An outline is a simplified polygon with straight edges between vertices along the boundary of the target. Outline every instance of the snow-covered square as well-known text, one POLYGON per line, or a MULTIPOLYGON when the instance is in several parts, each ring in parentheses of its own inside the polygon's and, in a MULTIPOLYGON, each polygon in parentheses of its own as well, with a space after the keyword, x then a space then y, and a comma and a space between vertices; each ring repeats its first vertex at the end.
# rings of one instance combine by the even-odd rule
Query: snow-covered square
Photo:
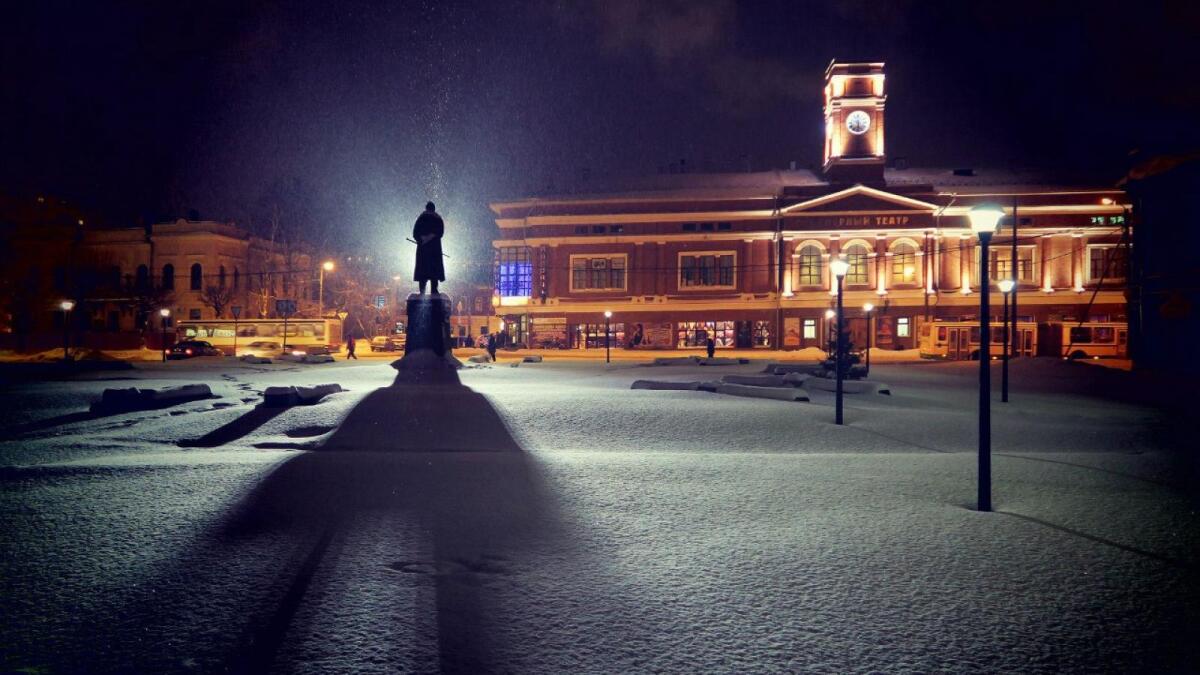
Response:
POLYGON ((847 394, 845 427, 833 425, 833 393, 807 386, 808 401, 772 400, 693 390, 630 389, 635 380, 687 382, 762 374, 764 363, 712 366, 557 360, 514 365, 504 357, 498 364, 472 365, 436 385, 392 384, 397 373, 383 361, 325 364, 140 364, 131 371, 4 385, 0 559, 3 670, 26 672, 839 672, 928 672, 1191 671, 1197 662, 1197 566, 1200 562, 1194 458, 1179 443, 1181 422, 1160 383, 1118 370, 1039 358, 1014 361, 1012 403, 993 402, 994 513, 976 512, 977 364, 876 364, 871 380, 888 383, 891 394, 847 394), (141 411, 97 415, 87 410, 106 387, 155 387, 207 383, 215 397, 141 411), (313 405, 260 407, 266 387, 342 385, 313 405))

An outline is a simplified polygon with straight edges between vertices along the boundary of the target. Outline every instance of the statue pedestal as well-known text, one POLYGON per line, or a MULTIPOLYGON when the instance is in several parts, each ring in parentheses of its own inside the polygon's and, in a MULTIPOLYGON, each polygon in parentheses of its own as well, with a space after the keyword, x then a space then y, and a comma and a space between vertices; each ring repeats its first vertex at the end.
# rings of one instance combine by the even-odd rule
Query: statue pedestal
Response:
POLYGON ((452 313, 451 301, 448 296, 440 294, 411 294, 407 299, 406 310, 408 319, 406 332, 405 355, 391 365, 398 370, 454 370, 461 368, 461 364, 451 353, 450 317, 452 313))

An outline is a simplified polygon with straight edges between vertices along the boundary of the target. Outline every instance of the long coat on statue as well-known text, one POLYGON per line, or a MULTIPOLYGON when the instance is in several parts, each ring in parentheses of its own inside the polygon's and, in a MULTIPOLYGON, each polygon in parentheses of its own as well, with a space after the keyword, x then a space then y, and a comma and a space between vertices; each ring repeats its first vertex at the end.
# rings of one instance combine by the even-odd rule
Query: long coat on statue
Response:
POLYGON ((444 233, 444 223, 441 217, 434 211, 425 211, 419 216, 414 225, 412 239, 418 242, 414 275, 414 281, 420 282, 430 280, 445 281, 441 240, 444 233), (422 237, 431 234, 435 237, 426 243, 420 243, 422 237))

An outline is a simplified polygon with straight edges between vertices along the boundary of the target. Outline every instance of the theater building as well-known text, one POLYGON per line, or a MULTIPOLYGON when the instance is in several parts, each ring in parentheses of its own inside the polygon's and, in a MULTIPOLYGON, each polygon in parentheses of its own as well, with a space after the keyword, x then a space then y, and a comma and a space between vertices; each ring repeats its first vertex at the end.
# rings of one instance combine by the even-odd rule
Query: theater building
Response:
MULTIPOLYGON (((912 349, 922 328, 929 323, 978 320, 980 284, 1013 277, 1017 282, 1018 319, 1041 325, 1074 321, 1123 321, 1126 315, 1124 250, 1127 208, 1123 191, 1103 184, 1082 184, 1040 175, 979 169, 919 169, 888 162, 885 152, 885 80, 882 63, 832 63, 826 71, 824 92, 825 160, 821 172, 795 170, 732 174, 670 174, 649 177, 588 194, 523 198, 491 204, 500 233, 495 242, 495 304, 511 340, 534 347, 603 348, 607 310, 615 345, 668 349, 702 347, 709 336, 719 347, 793 349, 825 346, 836 291, 828 262, 838 256, 850 263, 843 294, 853 342, 861 346, 866 339, 865 302, 876 306, 872 344, 884 349, 912 349), (968 210, 981 203, 999 204, 1007 214, 991 244, 988 280, 980 280, 979 242, 969 227, 968 210)), ((1000 293, 993 294, 993 318, 1000 318, 1000 293)))

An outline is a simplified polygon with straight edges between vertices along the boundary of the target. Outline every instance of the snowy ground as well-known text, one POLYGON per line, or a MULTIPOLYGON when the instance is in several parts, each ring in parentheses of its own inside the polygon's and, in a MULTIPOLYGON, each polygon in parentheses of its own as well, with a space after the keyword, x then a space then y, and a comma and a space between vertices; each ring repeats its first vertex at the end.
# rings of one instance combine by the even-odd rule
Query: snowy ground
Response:
POLYGON ((689 380, 760 371, 762 364, 717 368, 569 362, 475 367, 438 386, 390 386, 396 371, 374 361, 325 365, 139 364, 136 370, 0 387, 6 441, 0 443, 0 664, 4 671, 274 672, 855 671, 1191 671, 1197 663, 1200 547, 1194 463, 1172 425, 1170 397, 1184 408, 1195 396, 1174 394, 1131 373, 1053 361, 1015 363, 1013 403, 994 403, 995 514, 974 512, 976 364, 876 365, 874 375, 892 386, 893 396, 847 397, 847 427, 833 426, 832 395, 810 389, 812 403, 789 403, 684 391, 630 391, 634 378, 689 380), (172 385, 206 381, 220 398, 153 411, 92 418, 86 405, 106 387, 172 385), (349 390, 314 406, 271 413, 254 407, 265 385, 337 382, 349 390))

